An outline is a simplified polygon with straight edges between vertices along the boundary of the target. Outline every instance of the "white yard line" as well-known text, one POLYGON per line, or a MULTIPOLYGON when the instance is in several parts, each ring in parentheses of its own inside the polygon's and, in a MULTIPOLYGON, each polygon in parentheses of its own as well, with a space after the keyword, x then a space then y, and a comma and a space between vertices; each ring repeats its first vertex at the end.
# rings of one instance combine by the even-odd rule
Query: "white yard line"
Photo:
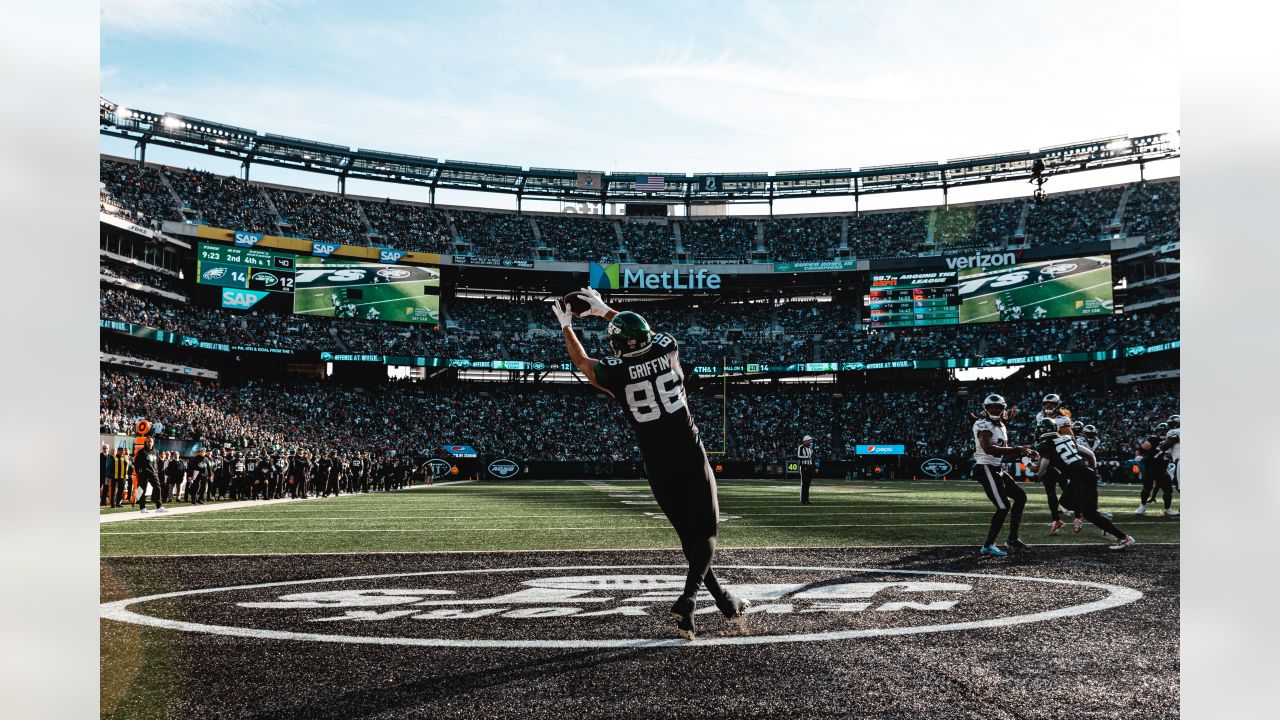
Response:
MULTIPOLYGON (((166 513, 160 513, 150 508, 146 514, 138 511, 104 514, 100 515, 100 524, 137 520, 162 520, 176 516, 217 511, 222 510, 252 508, 289 503, 303 502, 303 499, 283 498, 281 499, 221 502, 213 504, 166 508, 166 513)), ((390 492, 397 492, 427 489, 431 487, 469 483, 474 481, 449 481, 404 488, 390 492)), ((349 493, 331 498, 338 499, 346 497, 368 497, 368 494, 354 494, 349 493)), ((327 499, 311 497, 306 500, 327 499)))

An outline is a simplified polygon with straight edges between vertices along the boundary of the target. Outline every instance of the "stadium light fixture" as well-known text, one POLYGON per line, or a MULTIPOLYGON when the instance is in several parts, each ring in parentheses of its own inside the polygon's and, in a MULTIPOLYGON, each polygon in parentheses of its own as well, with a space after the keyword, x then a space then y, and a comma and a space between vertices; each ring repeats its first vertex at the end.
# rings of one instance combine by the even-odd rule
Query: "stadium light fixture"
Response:
POLYGON ((130 120, 133 116, 133 112, 129 108, 121 107, 116 110, 116 116, 118 120, 130 120))
POLYGON ((1111 141, 1107 146, 1108 149, 1117 152, 1122 152, 1130 149, 1132 142, 1127 138, 1122 138, 1111 141))
POLYGON ((176 117, 172 116, 165 116, 162 122, 163 126, 169 129, 177 129, 183 127, 184 123, 176 117))

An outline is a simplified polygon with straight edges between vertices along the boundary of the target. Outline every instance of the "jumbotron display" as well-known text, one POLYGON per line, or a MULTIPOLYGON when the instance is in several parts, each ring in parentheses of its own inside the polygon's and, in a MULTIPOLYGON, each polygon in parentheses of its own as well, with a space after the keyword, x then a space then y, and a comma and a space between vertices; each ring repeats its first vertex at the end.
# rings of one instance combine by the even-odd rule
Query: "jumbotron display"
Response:
POLYGON ((294 301, 294 313, 315 316, 418 323, 438 325, 440 321, 440 272, 438 268, 327 260, 307 258, 297 267, 294 301))
POLYGON ((867 303, 869 311, 869 325, 874 328, 911 327, 957 324, 960 316, 957 298, 956 275, 954 271, 920 272, 873 274, 867 303))
POLYGON ((960 270, 958 275, 959 323, 1011 321, 1026 319, 1071 318, 1112 314, 1113 310, 1113 285, 1111 257, 1104 255, 1032 261, 994 268, 973 268, 960 270))
POLYGON ((197 271, 197 283, 239 289, 274 292, 293 292, 296 255, 259 249, 200 242, 198 246, 197 271))
POLYGON ((872 328, 891 328, 1098 316, 1115 313, 1111 259, 1106 254, 947 270, 919 270, 871 273, 869 292, 865 299, 867 325, 872 328))

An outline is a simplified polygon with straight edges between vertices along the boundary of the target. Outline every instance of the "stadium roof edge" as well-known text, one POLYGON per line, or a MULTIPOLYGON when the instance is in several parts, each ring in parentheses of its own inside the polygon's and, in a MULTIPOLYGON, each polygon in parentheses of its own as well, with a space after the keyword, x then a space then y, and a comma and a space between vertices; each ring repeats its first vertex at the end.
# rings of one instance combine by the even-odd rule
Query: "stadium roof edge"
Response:
POLYGON ((1044 161, 1044 174, 1072 173, 1181 157, 1177 131, 1134 136, 1121 135, 1048 147, 1037 150, 953 159, 944 162, 928 161, 863 167, 859 169, 789 170, 770 172, 709 172, 701 173, 629 171, 602 172, 447 160, 363 149, 254 131, 174 114, 127 109, 100 96, 100 134, 135 141, 144 150, 150 144, 188 152, 240 159, 245 167, 260 164, 322 174, 401 184, 430 184, 433 188, 513 194, 534 198, 589 201, 642 199, 657 202, 745 202, 816 196, 847 196, 946 188, 1030 179, 1036 159, 1044 161), (663 176, 667 188, 643 192, 630 185, 632 178, 663 176), (584 172, 602 175, 601 188, 577 188, 576 176, 584 172), (703 176, 720 176, 719 190, 703 192, 698 179, 703 176), (305 156, 280 150, 304 151, 305 156), (228 143, 227 134, 240 138, 228 143))

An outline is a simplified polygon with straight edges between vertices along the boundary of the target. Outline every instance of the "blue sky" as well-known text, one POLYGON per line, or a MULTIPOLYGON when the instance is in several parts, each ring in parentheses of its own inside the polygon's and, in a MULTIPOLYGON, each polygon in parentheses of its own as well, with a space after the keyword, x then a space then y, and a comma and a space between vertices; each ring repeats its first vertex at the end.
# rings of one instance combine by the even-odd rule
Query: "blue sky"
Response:
MULTIPOLYGON (((736 171, 857 167, 1029 149, 1103 136, 1167 131, 1178 128, 1177 5, 1157 2, 1073 2, 820 0, 664 2, 555 1, 377 2, 103 0, 101 60, 103 96, 128 107, 174 112, 269 132, 374 149, 473 161, 614 171, 736 171)), ((258 178, 331 188, 329 178, 311 180, 264 169, 258 178)), ((156 153, 147 159, 230 170, 201 159, 156 153)), ((130 145, 103 140, 104 151, 128 156, 130 145)))

